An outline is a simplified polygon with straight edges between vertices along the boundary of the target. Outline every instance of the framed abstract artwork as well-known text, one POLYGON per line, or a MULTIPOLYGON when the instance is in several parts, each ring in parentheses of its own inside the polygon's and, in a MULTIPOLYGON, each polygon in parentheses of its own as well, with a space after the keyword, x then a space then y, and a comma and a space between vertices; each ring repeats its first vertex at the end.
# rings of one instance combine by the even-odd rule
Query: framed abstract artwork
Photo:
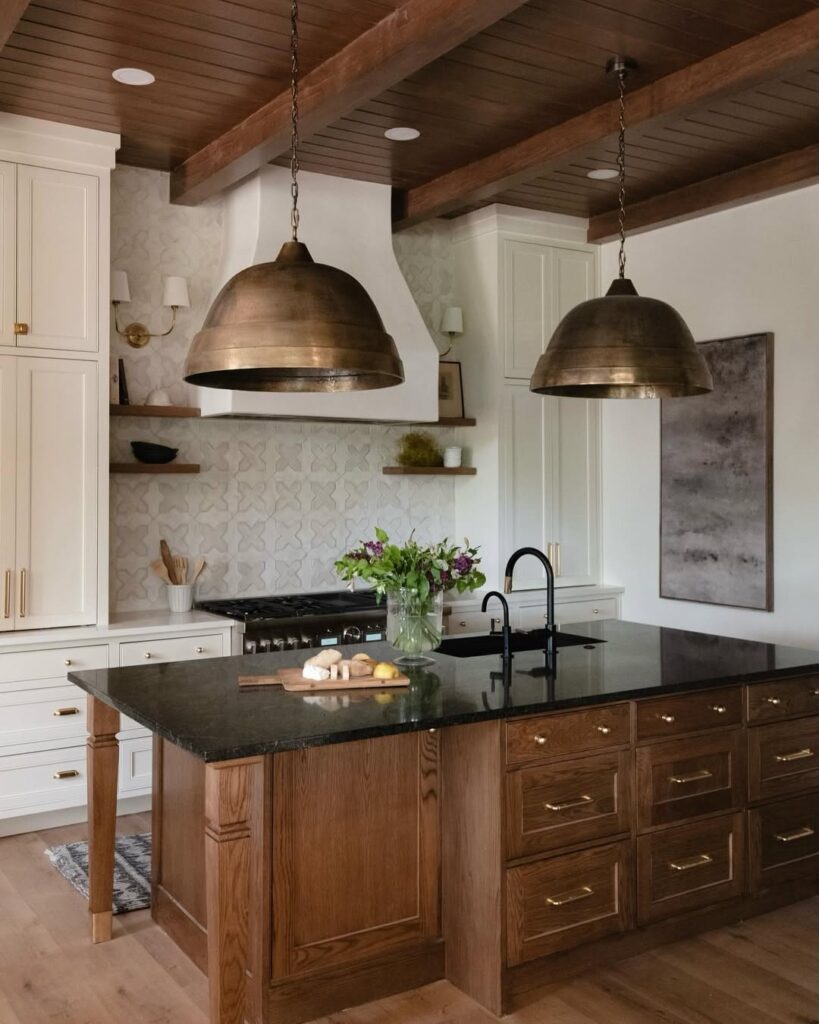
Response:
POLYGON ((772 492, 773 430, 773 335, 763 333, 700 343, 714 379, 714 391, 702 396, 662 400, 661 405, 660 597, 768 611, 773 609, 772 492))

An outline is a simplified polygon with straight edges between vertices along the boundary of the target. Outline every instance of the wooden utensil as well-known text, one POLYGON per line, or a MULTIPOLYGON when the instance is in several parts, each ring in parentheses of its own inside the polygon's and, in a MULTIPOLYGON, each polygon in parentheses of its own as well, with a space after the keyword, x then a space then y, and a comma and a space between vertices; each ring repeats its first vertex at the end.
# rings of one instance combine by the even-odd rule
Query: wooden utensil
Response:
POLYGON ((367 689, 380 690, 392 687, 407 687, 411 680, 403 675, 391 680, 384 680, 369 676, 345 680, 341 679, 313 680, 303 679, 302 668, 285 668, 272 675, 240 676, 238 682, 240 687, 252 687, 274 685, 281 685, 287 692, 317 692, 335 690, 358 690, 367 689))
POLYGON ((186 557, 179 555, 173 555, 173 561, 176 577, 178 584, 185 584, 187 580, 187 574, 188 562, 186 557))
POLYGON ((206 563, 204 558, 201 557, 196 560, 190 582, 193 585, 205 567, 206 563))
POLYGON ((155 559, 150 564, 151 569, 167 584, 171 583, 168 571, 161 559, 155 559))
POLYGON ((161 558, 168 573, 169 579, 172 584, 179 583, 176 577, 174 564, 170 549, 166 541, 162 538, 160 541, 160 548, 161 558))

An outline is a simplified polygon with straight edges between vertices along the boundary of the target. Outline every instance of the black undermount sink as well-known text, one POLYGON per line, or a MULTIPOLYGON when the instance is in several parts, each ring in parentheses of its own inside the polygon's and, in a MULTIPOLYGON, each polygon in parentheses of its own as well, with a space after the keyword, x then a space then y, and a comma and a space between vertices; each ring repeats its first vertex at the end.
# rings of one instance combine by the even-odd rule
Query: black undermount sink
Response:
MULTIPOLYGON (((500 633, 482 635, 445 638, 437 649, 438 652, 455 657, 463 658, 501 654, 503 650, 503 639, 500 633)), ((546 631, 542 629, 527 631, 516 631, 511 634, 511 652, 544 649, 546 640, 546 631)), ((596 645, 605 641, 573 634, 555 632, 555 648, 583 645, 596 645)))

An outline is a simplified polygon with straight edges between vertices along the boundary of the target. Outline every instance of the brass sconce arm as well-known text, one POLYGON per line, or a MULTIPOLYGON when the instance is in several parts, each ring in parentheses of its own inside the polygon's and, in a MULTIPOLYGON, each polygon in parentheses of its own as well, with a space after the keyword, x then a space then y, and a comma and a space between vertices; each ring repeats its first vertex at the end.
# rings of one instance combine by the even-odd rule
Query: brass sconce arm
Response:
POLYGON ((124 327, 120 326, 118 314, 119 301, 113 299, 115 329, 120 336, 124 338, 131 347, 138 348, 144 347, 152 337, 156 338, 168 336, 174 329, 176 324, 176 317, 178 306, 172 304, 172 318, 170 327, 163 332, 153 333, 143 324, 139 322, 133 322, 124 327))

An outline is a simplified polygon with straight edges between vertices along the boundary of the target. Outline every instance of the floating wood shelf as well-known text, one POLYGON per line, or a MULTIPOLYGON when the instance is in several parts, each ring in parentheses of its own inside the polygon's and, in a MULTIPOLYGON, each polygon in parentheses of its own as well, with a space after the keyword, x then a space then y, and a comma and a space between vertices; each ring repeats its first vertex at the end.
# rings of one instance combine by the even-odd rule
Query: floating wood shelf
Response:
POLYGON ((458 467, 446 467, 442 466, 426 467, 417 467, 387 466, 382 469, 383 474, 388 475, 474 475, 478 472, 475 467, 464 466, 458 467))
POLYGON ((179 463, 153 464, 134 462, 126 462, 124 463, 111 463, 109 469, 111 473, 128 474, 148 473, 155 474, 200 474, 200 465, 179 463))
POLYGON ((446 427, 472 427, 476 425, 476 419, 471 417, 440 417, 435 425, 446 427))
POLYGON ((111 404, 109 407, 111 416, 184 418, 195 418, 200 417, 201 413, 200 409, 195 407, 177 406, 133 405, 111 404))

